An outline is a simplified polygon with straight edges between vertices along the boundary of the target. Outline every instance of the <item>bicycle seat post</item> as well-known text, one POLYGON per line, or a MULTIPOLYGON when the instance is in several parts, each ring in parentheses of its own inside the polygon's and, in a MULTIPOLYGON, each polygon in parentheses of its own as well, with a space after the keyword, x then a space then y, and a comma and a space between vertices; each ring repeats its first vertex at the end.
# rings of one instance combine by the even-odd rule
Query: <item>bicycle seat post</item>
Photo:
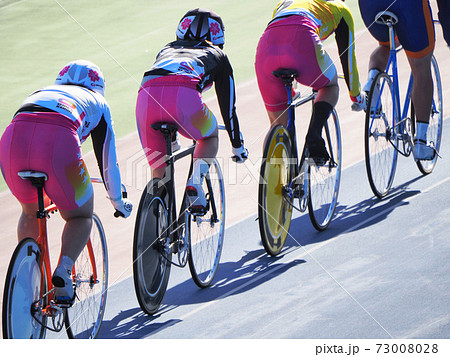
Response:
POLYGON ((172 156, 172 139, 179 128, 175 124, 163 122, 159 123, 155 123, 150 126, 155 130, 160 131, 163 135, 165 139, 166 143, 166 148, 167 152, 166 157, 166 169, 165 176, 171 179, 173 178, 173 162, 174 160, 172 156), (167 171, 170 170, 170 172, 167 171))
POLYGON ((44 205, 43 189, 44 185, 43 182, 39 181, 38 183, 34 183, 32 180, 32 184, 37 188, 38 200, 38 205, 37 218, 39 219, 44 218, 46 217, 46 213, 44 205))
POLYGON ((298 73, 296 70, 288 69, 279 69, 272 72, 275 77, 281 79, 286 87, 288 98, 289 121, 287 126, 288 130, 295 134, 295 129, 290 129, 294 127, 294 108, 291 106, 292 102, 292 85, 294 80, 298 77, 298 73))
POLYGON ((378 13, 375 17, 375 22, 378 24, 386 25, 389 29, 390 49, 392 51, 396 49, 395 44, 395 36, 394 25, 398 23, 398 18, 393 12, 387 11, 383 11, 378 13))
POLYGON ((25 180, 30 180, 31 184, 37 189, 38 201, 38 210, 36 214, 38 219, 46 218, 47 214, 44 204, 44 193, 43 191, 45 182, 48 178, 46 174, 41 172, 29 171, 22 171, 18 172, 18 176, 25 180))

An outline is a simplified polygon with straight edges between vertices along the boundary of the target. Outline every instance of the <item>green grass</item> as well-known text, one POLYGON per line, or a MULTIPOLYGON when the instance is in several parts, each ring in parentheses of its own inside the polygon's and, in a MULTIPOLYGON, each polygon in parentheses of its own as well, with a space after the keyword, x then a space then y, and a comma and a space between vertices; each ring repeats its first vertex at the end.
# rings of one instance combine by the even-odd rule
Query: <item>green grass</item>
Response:
MULTIPOLYGON (((106 79, 106 98, 111 107, 116 133, 119 137, 136 130, 134 113, 137 91, 143 74, 152 64, 158 51, 167 43, 174 40, 177 23, 186 11, 198 7, 210 8, 222 16, 225 26, 225 49, 233 66, 237 85, 254 77, 254 58, 258 41, 271 16, 277 0, 186 0, 182 1, 126 0, 117 1, 103 0, 0 0, 0 46, 2 53, 0 57, 0 134, 4 131, 14 113, 28 94, 40 87, 52 84, 58 71, 66 63, 75 59, 87 59, 97 64, 102 70, 106 79)), ((346 1, 355 11, 355 22, 360 26, 359 13, 356 0, 346 1)), ((1 178, 0 191, 6 186, 1 178)))
POLYGON ((34 1, 24 0, 0 8, 0 20, 2 35, 0 39, 2 54, 0 61, 0 85, 3 89, 0 98, 0 131, 2 132, 10 120, 12 115, 26 96, 35 89, 51 84, 60 68, 70 60, 81 58, 90 60, 100 66, 106 78, 106 97, 112 109, 117 135, 121 136, 134 130, 134 110, 137 91, 143 72, 151 66, 158 51, 167 43, 175 39, 175 30, 179 20, 186 11, 199 6, 209 7, 222 15, 226 28, 226 49, 235 68, 236 82, 250 79, 254 74, 253 66, 256 43, 268 20, 274 5, 272 1, 258 2, 256 9, 248 10, 248 2, 233 0, 183 1, 182 6, 177 6, 178 2, 171 0, 162 1, 134 0, 111 1, 103 0, 61 0, 57 1, 47 0, 34 1))

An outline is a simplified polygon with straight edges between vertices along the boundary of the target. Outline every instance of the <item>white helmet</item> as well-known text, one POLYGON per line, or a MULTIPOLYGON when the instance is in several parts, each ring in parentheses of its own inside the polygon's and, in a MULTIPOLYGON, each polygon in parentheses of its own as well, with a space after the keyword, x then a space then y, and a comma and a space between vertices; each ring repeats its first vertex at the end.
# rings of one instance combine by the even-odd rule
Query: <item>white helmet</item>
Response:
POLYGON ((55 81, 55 84, 62 85, 76 85, 84 87, 94 91, 104 96, 105 90, 105 83, 103 74, 95 64, 89 61, 83 60, 77 60, 69 63, 64 66, 59 73, 55 81))

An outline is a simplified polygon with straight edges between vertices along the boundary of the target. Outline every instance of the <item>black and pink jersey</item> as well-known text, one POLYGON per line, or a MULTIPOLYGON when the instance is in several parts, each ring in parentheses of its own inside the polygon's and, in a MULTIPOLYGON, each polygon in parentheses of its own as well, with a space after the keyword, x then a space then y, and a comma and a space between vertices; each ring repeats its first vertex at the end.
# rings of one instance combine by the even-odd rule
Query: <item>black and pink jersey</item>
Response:
POLYGON ((142 87, 147 82, 156 78, 166 76, 183 76, 184 82, 186 78, 190 79, 200 93, 208 89, 214 84, 222 117, 230 138, 233 147, 237 148, 241 146, 238 121, 235 104, 235 86, 232 68, 227 56, 221 49, 205 42, 198 42, 179 40, 167 44, 158 54, 155 62, 149 71, 145 72, 141 85, 142 87))

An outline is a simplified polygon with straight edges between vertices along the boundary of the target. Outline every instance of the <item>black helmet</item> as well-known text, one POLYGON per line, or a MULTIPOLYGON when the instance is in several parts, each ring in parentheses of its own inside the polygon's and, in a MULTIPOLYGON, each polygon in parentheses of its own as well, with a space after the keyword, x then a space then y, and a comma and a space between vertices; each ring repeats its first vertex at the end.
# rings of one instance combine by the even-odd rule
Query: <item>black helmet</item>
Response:
POLYGON ((209 10, 201 9, 197 8, 186 13, 180 21, 176 31, 177 38, 187 40, 198 40, 200 41, 205 40, 209 41, 214 45, 216 45, 222 48, 224 44, 224 26, 222 20, 219 15, 209 10))

